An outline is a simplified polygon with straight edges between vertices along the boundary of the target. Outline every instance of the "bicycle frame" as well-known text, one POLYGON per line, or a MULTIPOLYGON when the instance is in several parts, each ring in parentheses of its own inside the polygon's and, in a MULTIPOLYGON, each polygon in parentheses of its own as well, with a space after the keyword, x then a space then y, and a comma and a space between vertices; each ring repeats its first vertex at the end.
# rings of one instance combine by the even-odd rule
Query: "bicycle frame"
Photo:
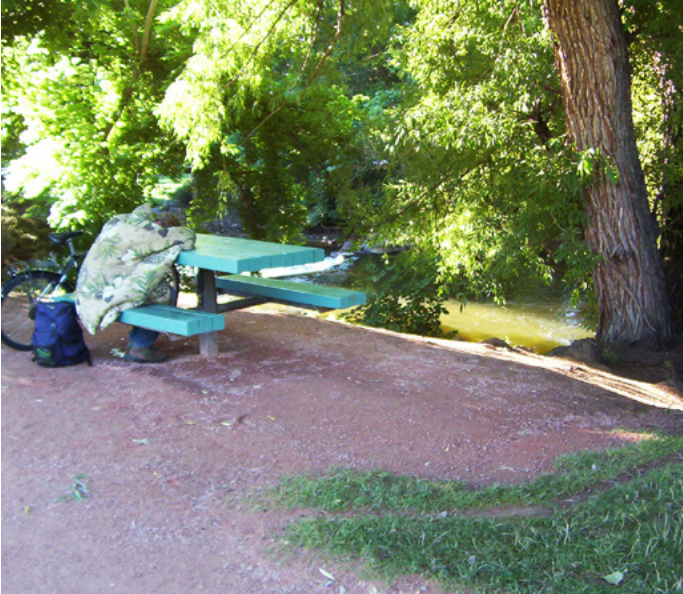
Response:
MULTIPOLYGON (((73 257, 69 257, 62 268, 58 269, 58 274, 60 274, 60 278, 56 285, 48 284, 38 297, 38 300, 42 300, 49 296, 61 287, 66 281, 68 277, 68 272, 73 268, 78 266, 78 262, 73 257)), ((36 269, 26 270, 26 274, 31 275, 36 269)))
MULTIPOLYGON (((65 241, 69 248, 69 255, 62 266, 51 272, 56 272, 60 277, 56 285, 48 284, 38 297, 38 301, 43 300, 47 297, 50 296, 62 286, 67 280, 69 272, 74 268, 78 268, 79 262, 84 256, 86 254, 80 254, 74 249, 73 242, 73 237, 65 241)), ((28 268, 22 272, 30 276, 32 272, 40 270, 41 272, 44 269, 28 268)))

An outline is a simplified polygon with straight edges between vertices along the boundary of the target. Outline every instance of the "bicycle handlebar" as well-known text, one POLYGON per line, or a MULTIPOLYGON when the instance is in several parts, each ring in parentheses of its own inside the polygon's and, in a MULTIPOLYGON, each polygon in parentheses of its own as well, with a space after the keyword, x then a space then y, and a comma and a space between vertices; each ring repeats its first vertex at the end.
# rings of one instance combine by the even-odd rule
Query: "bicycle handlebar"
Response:
POLYGON ((63 245, 71 239, 81 235, 84 233, 82 230, 77 230, 75 231, 66 232, 58 233, 52 233, 48 234, 49 239, 53 242, 59 245, 63 245))

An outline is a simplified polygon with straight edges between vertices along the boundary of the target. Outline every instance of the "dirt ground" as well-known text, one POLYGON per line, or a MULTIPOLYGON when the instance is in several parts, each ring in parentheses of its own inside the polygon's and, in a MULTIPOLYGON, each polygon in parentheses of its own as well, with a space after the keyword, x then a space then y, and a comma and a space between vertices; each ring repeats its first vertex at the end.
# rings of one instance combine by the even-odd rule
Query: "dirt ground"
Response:
POLYGON ((638 431, 681 431, 683 398, 675 388, 623 379, 574 363, 479 345, 428 340, 343 325, 287 311, 263 308, 230 313, 220 339, 220 356, 209 360, 198 355, 198 339, 159 340, 173 358, 161 366, 130 365, 111 352, 124 347, 126 328, 118 325, 88 339, 95 365, 50 370, 37 367, 28 354, 2 349, 2 594, 196 593, 285 594, 411 594, 440 592, 436 585, 413 575, 388 584, 367 576, 361 565, 326 559, 313 552, 280 548, 286 524, 314 511, 287 512, 257 504, 263 491, 287 473, 322 472, 331 467, 377 469, 426 477, 464 480, 476 485, 520 482, 551 470, 556 456, 577 450, 606 448, 639 439, 638 431), (84 501, 64 499, 78 476, 90 493, 84 501), (334 583, 320 569, 336 577, 334 583))

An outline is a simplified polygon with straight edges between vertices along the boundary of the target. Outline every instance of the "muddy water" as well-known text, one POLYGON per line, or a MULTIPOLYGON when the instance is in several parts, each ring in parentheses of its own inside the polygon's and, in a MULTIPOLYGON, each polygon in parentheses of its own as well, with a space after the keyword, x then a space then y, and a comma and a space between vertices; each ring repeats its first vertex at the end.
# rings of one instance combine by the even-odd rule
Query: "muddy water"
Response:
POLYGON ((442 325, 445 331, 457 330, 457 339, 476 342, 494 337, 504 339, 508 344, 524 346, 540 353, 545 353, 558 346, 567 345, 575 340, 594 336, 594 332, 586 328, 586 317, 579 308, 573 307, 568 301, 556 296, 552 297, 545 295, 533 300, 529 299, 519 302, 509 302, 504 305, 489 303, 468 302, 461 312, 459 302, 450 302, 445 306, 449 313, 442 316, 442 325))
MULTIPOLYGON (((542 354, 558 346, 568 345, 575 340, 594 336, 594 332, 587 328, 590 320, 579 307, 572 306, 568 299, 544 289, 526 294, 521 300, 511 301, 504 305, 469 301, 462 311, 458 300, 446 303, 449 313, 442 317, 442 325, 445 332, 457 331, 456 339, 476 342, 494 337, 502 339, 512 346, 524 346, 542 354)), ((349 257, 341 264, 334 264, 329 270, 289 277, 293 280, 336 286, 352 286, 362 289, 368 282, 367 264, 373 256, 349 257)))

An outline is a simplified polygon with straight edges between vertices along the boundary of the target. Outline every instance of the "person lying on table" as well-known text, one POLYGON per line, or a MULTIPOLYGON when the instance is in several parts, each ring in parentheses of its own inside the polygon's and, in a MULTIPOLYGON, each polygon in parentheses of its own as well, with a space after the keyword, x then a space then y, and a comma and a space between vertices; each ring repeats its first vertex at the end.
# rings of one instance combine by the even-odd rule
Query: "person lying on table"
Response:
MULTIPOLYGON (((75 294, 75 301, 79 318, 88 332, 94 334, 114 322, 123 310, 151 303, 170 303, 172 299, 172 288, 162 281, 181 251, 194 248, 196 234, 171 213, 156 216, 149 204, 144 204, 129 214, 117 215, 105 224, 86 256, 79 273, 75 294)), ((133 327, 130 332, 124 360, 141 363, 159 363, 167 360, 167 356, 153 345, 160 333, 143 328, 133 327)))

